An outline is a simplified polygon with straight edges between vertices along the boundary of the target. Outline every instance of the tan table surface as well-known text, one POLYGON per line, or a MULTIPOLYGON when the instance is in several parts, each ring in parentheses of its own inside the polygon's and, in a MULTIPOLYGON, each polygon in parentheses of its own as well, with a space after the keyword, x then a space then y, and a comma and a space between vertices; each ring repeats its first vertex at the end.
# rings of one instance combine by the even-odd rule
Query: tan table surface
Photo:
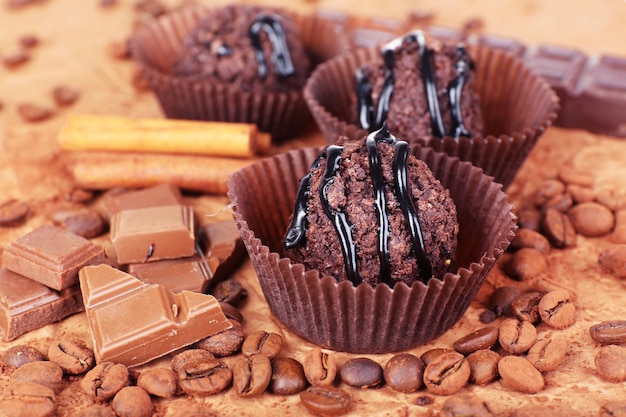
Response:
MULTIPOLYGON (((48 0, 15 11, 0 5, 0 54, 13 49, 21 35, 35 34, 42 42, 34 49, 31 61, 13 70, 0 65, 0 146, 0 200, 15 198, 27 201, 34 209, 28 221, 19 227, 0 229, 0 248, 45 221, 49 212, 61 203, 63 194, 73 186, 64 167, 57 141, 58 132, 68 115, 81 113, 146 117, 163 117, 155 98, 150 92, 136 90, 130 82, 136 66, 132 61, 112 60, 106 52, 111 42, 124 40, 131 32, 136 14, 131 0, 121 0, 111 9, 102 9, 96 0, 48 0), (81 90, 81 97, 74 105, 60 110, 48 121, 27 124, 17 114, 16 105, 28 101, 54 107, 50 92, 58 84, 66 84, 81 90)), ((513 37, 529 44, 552 44, 579 48, 589 54, 607 53, 626 56, 626 2, 619 0, 586 1, 544 0, 522 0, 511 2, 492 0, 467 0, 376 1, 336 0, 305 1, 269 0, 261 3, 282 5, 304 11, 322 8, 399 19, 414 11, 434 13, 434 24, 459 28, 469 19, 480 18, 484 24, 484 33, 513 37)), ((597 263, 597 254, 611 242, 605 238, 590 239, 580 238, 577 248, 550 254, 550 275, 578 294, 577 324, 559 333, 571 340, 568 356, 560 369, 546 374, 546 389, 537 395, 517 394, 497 382, 484 387, 468 386, 462 391, 474 393, 487 402, 497 416, 507 416, 520 407, 536 405, 552 410, 567 411, 570 416, 594 416, 605 401, 626 396, 626 385, 605 382, 595 373, 593 359, 598 348, 589 337, 588 326, 607 319, 626 318, 626 283, 601 270, 597 263)), ((514 204, 531 194, 541 178, 553 176, 560 165, 569 165, 594 173, 597 185, 623 188, 626 175, 626 141, 551 127, 532 153, 509 192, 514 204)), ((167 415, 187 403, 212 410, 220 415, 301 415, 306 413, 297 396, 284 397, 271 395, 241 400, 231 391, 213 397, 191 400, 185 397, 158 402, 155 415, 167 415)), ((281 332, 286 340, 285 355, 301 359, 311 345, 291 333, 273 318, 265 302, 250 261, 245 261, 233 276, 246 286, 249 296, 243 308, 246 332, 263 329, 281 332)), ((372 390, 349 389, 354 401, 351 415, 404 416, 436 415, 445 398, 434 396, 434 405, 416 406, 417 398, 428 393, 401 394, 384 387, 372 390)), ((9 343, 0 343, 0 352, 16 344, 29 343, 44 350, 51 341, 73 336, 90 340, 84 314, 77 314, 58 324, 44 327, 9 343)), ((478 315, 491 288, 508 283, 499 268, 495 269, 477 299, 453 330, 427 345, 410 350, 417 354, 435 346, 449 347, 457 338, 481 326, 478 315)), ((193 196, 188 198, 206 222, 230 218, 226 196, 193 196)), ((59 415, 65 416, 89 403, 76 384, 71 384, 59 395, 75 408, 59 407, 59 415)), ((295 138, 275 151, 324 142, 318 132, 312 132, 302 137, 295 138)), ((383 364, 392 355, 370 355, 383 364)), ((6 385, 7 375, 0 375, 0 396, 6 385)), ((355 356, 337 353, 339 361, 355 356)), ((553 332, 546 327, 540 327, 540 334, 553 332)))

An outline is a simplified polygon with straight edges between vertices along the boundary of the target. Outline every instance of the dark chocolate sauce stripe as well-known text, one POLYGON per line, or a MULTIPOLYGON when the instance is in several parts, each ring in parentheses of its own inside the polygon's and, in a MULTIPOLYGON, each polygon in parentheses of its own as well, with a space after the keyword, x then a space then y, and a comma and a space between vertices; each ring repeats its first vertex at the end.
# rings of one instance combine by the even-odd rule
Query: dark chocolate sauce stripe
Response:
POLYGON ((331 220, 338 234, 344 258, 345 269, 348 279, 356 285, 362 281, 358 274, 358 270, 356 252, 356 246, 353 239, 351 231, 351 226, 347 219, 346 214, 332 209, 329 203, 327 195, 327 188, 332 182, 337 173, 343 152, 343 147, 334 145, 330 145, 327 149, 327 161, 322 179, 322 183, 320 189, 320 197, 325 213, 331 220))
MULTIPOLYGON (((405 42, 415 42, 419 48, 419 63, 431 121, 432 134, 437 137, 444 137, 446 133, 439 104, 434 63, 434 55, 432 50, 427 48, 423 31, 416 30, 404 36, 393 40, 384 45, 381 51, 385 68, 384 83, 376 109, 376 116, 373 115, 374 107, 371 96, 372 86, 359 67, 356 72, 356 89, 359 120, 360 126, 370 132, 380 129, 387 116, 391 99, 394 89, 394 80, 393 71, 395 51, 405 42)), ((469 72, 472 67, 471 59, 463 47, 459 45, 457 51, 457 59, 455 63, 457 75, 448 85, 449 99, 452 110, 452 127, 448 134, 456 138, 470 135, 463 124, 460 100, 469 72)))
POLYGON ((259 14, 249 29, 249 37, 255 52, 258 68, 258 74, 260 79, 265 79, 267 75, 267 64, 264 57, 261 43, 260 34, 262 30, 266 32, 273 49, 272 52, 272 61, 275 67, 276 72, 281 76, 286 77, 293 75, 295 71, 290 55, 286 40, 286 36, 282 25, 281 18, 277 15, 273 15, 259 14))

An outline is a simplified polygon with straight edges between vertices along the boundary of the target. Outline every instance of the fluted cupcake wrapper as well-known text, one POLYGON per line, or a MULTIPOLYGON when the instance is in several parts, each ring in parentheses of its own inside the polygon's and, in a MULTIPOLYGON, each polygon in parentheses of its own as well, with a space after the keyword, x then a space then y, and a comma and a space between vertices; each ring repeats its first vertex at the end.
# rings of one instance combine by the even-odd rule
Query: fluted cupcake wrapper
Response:
MULTIPOLYGON (((412 143, 420 143, 480 167, 506 189, 539 138, 556 118, 559 107, 558 97, 544 80, 516 57, 508 52, 479 45, 467 47, 476 65, 475 78, 475 89, 480 97, 482 114, 485 120, 485 134, 457 140, 451 137, 441 138, 399 138, 412 143)), ((355 91, 355 69, 376 59, 380 54, 380 48, 358 50, 338 56, 317 67, 305 85, 304 96, 314 118, 329 143, 334 143, 342 136, 346 136, 351 140, 359 140, 368 133, 352 122, 356 109, 354 101, 355 91)))
POLYGON ((292 135, 310 122, 311 117, 301 91, 293 91, 288 93, 274 92, 245 92, 229 85, 210 81, 195 77, 179 77, 172 74, 172 66, 179 56, 180 50, 184 40, 207 10, 200 7, 188 7, 167 14, 138 30, 130 40, 130 48, 146 79, 156 96, 163 111, 168 118, 253 123, 262 131, 271 133, 274 140, 279 141, 292 135))
POLYGON ((428 164, 435 176, 449 189, 457 207, 460 228, 456 258, 458 269, 455 273, 447 273, 442 279, 432 278, 427 285, 417 281, 410 287, 400 282, 393 289, 383 284, 373 288, 365 283, 355 287, 350 281, 337 282, 332 276, 321 276, 317 270, 305 270, 304 266, 281 256, 283 237, 289 223, 301 177, 306 174, 321 148, 299 149, 262 160, 233 174, 228 180, 229 196, 233 204, 233 215, 258 276, 264 295, 273 314, 291 330, 305 339, 329 349, 358 353, 377 353, 399 351, 425 343, 442 334, 456 323, 469 306, 496 260, 508 246, 516 230, 515 217, 500 184, 471 164, 424 147, 413 146, 411 152, 428 164))

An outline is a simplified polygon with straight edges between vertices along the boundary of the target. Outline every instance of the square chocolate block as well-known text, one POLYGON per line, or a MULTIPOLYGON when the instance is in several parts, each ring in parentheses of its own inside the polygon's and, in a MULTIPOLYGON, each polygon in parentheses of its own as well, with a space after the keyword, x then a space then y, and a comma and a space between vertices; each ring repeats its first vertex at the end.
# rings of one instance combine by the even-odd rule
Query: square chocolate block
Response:
POLYGON ((140 263, 165 259, 173 259, 192 256, 195 252, 195 225, 193 209, 189 206, 177 205, 169 205, 136 209, 124 210, 115 214, 111 219, 110 237, 117 254, 118 264, 140 263))
POLYGON ((10 341, 25 333, 58 321, 68 316, 83 310, 82 294, 78 285, 74 285, 61 291, 55 291, 37 282, 6 269, 0 267, 0 341, 10 341))
POLYGON ((3 254, 3 263, 5 268, 59 291, 78 283, 78 272, 83 266, 105 263, 106 259, 104 249, 88 240, 64 229, 50 225, 43 225, 10 243, 3 254))
POLYGON ((182 199, 180 191, 175 185, 167 184, 160 184, 155 186, 134 190, 129 190, 117 193, 112 193, 107 195, 104 200, 104 207, 109 217, 123 210, 152 207, 171 205, 177 205, 182 203, 182 199))

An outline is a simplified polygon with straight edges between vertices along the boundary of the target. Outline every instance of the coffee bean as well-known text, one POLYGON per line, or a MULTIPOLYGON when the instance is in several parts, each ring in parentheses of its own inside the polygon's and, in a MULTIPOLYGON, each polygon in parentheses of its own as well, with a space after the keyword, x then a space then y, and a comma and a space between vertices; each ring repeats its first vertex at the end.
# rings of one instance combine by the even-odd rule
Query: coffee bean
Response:
POLYGON ((244 339, 243 326, 238 322, 231 319, 230 321, 234 327, 210 336, 197 342, 197 347, 211 353, 217 357, 230 356, 241 350, 244 339))
POLYGON ((62 386, 63 371, 61 367, 55 363, 48 361, 36 361, 25 364, 18 368, 10 375, 9 380, 10 384, 30 382, 40 384, 49 388, 55 392, 59 392, 62 386))
POLYGON ((567 290, 553 290, 544 295, 540 301, 539 306, 539 312, 543 322, 553 328, 562 329, 566 328, 574 324, 576 317, 576 308, 571 295, 567 290))
POLYGON ((108 406, 102 405, 91 405, 79 412, 76 417, 117 417, 115 413, 108 406))
POLYGON ((179 353, 173 357, 171 363, 171 367, 174 372, 178 373, 182 367, 189 363, 199 361, 208 361, 213 359, 216 357, 208 351, 201 349, 188 349, 179 353))
POLYGON ((129 376, 128 369, 124 365, 111 362, 102 362, 86 373, 80 384, 84 392, 88 394, 97 401, 102 402, 107 401, 128 384, 129 376))
POLYGON ((45 106, 31 103, 22 103, 17 105, 17 109, 18 113, 24 121, 32 123, 46 120, 50 118, 54 115, 54 111, 50 108, 45 106))
POLYGON ((569 193, 565 192, 565 193, 555 196, 548 200, 542 207, 542 209, 544 212, 551 209, 555 209, 562 212, 566 212, 572 207, 574 203, 573 198, 569 193))
POLYGON ((449 395, 454 393, 461 389, 469 380, 471 372, 470 365, 461 354, 455 352, 453 353, 445 353, 434 359, 431 363, 426 366, 424 373, 424 382, 428 390, 434 394, 441 395, 449 395))
POLYGON ((98 236, 105 232, 106 225, 103 219, 97 211, 86 208, 81 209, 59 210, 52 215, 52 219, 55 224, 73 233, 88 239, 90 239, 98 236))
POLYGON ((57 105, 62 106, 68 106, 72 104, 78 100, 80 93, 77 89, 66 85, 59 85, 54 87, 52 91, 52 95, 57 105))
POLYGON ((498 363, 498 372, 501 377, 503 384, 514 390, 529 394, 533 394, 541 391, 544 387, 545 383, 542 375, 529 361, 522 357, 518 356, 504 356, 498 363))
POLYGON ((595 342, 602 344, 622 344, 626 343, 626 320, 611 320, 609 321, 604 321, 590 327, 590 335, 595 342))
POLYGON ((516 249, 531 248, 535 249, 545 255, 549 254, 551 247, 550 243, 547 238, 540 233, 533 230, 520 228, 518 229, 514 238, 511 243, 511 248, 516 249))
POLYGON ((40 42, 39 38, 35 35, 30 34, 26 34, 19 37, 18 42, 20 45, 26 48, 32 48, 38 46, 40 42))
POLYGON ((568 216, 560 211, 553 209, 551 209, 546 211, 543 219, 542 226, 544 233, 553 246, 559 248, 573 247, 576 246, 576 231, 568 216))
POLYGON ((555 337, 551 339, 543 339, 536 342, 528 351, 527 360, 533 364, 538 371, 545 372, 556 369, 563 361, 566 355, 568 346, 566 341, 560 338, 555 337))
POLYGON ((76 340, 64 340, 57 343, 51 344, 48 351, 48 356, 49 360, 58 364, 67 374, 76 375, 86 372, 94 366, 95 362, 94 354, 82 341, 76 340))
POLYGON ((532 323, 512 318, 508 318, 500 322, 498 339, 502 347, 509 353, 514 354, 518 354, 526 352, 535 344, 537 336, 537 331, 535 327, 532 323))
POLYGON ((262 394, 268 388, 272 375, 272 365, 270 360, 267 356, 260 354, 239 358, 235 363, 233 367, 233 386, 236 393, 240 396, 253 396, 262 394))
POLYGON ((321 386, 327 386, 333 383, 337 375, 337 364, 334 356, 323 351, 319 348, 313 348, 308 353, 303 361, 303 365, 306 378, 312 385, 321 386))
POLYGON ((558 176, 560 180, 567 184, 574 184, 579 185, 585 187, 592 187, 594 183, 594 177, 587 172, 579 170, 569 167, 562 167, 559 171, 558 176))
POLYGON ((52 417, 57 415, 56 397, 54 391, 43 385, 31 382, 10 384, 4 395, 0 400, 0 410, 4 416, 52 417))
POLYGON ((542 206, 551 199, 556 196, 561 195, 565 192, 565 184, 561 181, 557 179, 545 179, 540 185, 536 191, 534 199, 534 203, 538 206, 542 206))
POLYGON ((401 392, 408 393, 416 391, 422 387, 423 383, 423 377, 425 366, 421 359, 409 353, 403 353, 392 356, 385 365, 383 370, 383 374, 386 385, 395 390, 401 392))
POLYGON ((527 208, 519 211, 518 216, 518 224, 520 228, 517 232, 518 234, 521 229, 527 230, 531 230, 539 233, 541 223, 542 215, 540 211, 533 208, 527 208))
POLYGON ((453 396, 447 398, 442 405, 442 410, 440 414, 441 417, 492 417, 494 416, 485 403, 475 395, 471 394, 461 394, 453 396))
POLYGON ((599 264, 620 278, 626 278, 626 244, 616 244, 608 247, 602 251, 599 257, 599 264))
POLYGON ((579 204, 569 210, 568 214, 576 232, 584 236, 591 237, 597 237, 607 235, 613 230, 615 223, 615 218, 612 211, 606 206, 593 202, 579 204))
POLYGON ((280 395, 290 395, 298 393, 307 388, 307 382, 303 367, 299 361, 289 357, 278 357, 271 360, 272 370, 272 375, 268 388, 270 392, 280 395))
POLYGON ((466 359, 469 363, 471 372, 470 377, 470 381, 478 385, 485 385, 495 380, 498 376, 497 365, 501 357, 495 352, 489 349, 481 349, 470 354, 466 359))
POLYGON ((464 355, 467 355, 481 349, 487 349, 493 346, 498 339, 498 327, 494 326, 488 326, 477 330, 455 341, 453 345, 454 350, 464 355))
POLYGON ((595 364, 598 374, 604 379, 608 381, 617 383, 626 381, 626 347, 615 345, 603 345, 600 349, 595 358, 595 364))
POLYGON ((566 192, 571 195, 575 203, 577 204, 594 201, 596 198, 596 193, 593 188, 585 187, 575 184, 571 184, 567 186, 566 192))
POLYGON ((0 226, 11 226, 16 225, 25 219, 29 212, 29 207, 26 203, 16 199, 10 199, 0 203, 0 226))
POLYGON ((456 351, 452 349, 442 348, 434 348, 424 352, 420 357, 420 358, 426 367, 427 366, 434 360, 438 357, 446 353, 455 353, 456 351))
POLYGON ((145 390, 148 394, 163 398, 170 398, 176 394, 178 386, 177 383, 177 375, 173 370, 166 368, 152 368, 141 372, 137 380, 137 385, 145 390))
POLYGON ((511 262, 511 274, 513 278, 523 281, 527 281, 547 270, 548 265, 546 257, 539 251, 533 248, 522 248, 513 255, 511 262))
POLYGON ((40 351, 33 347, 26 345, 16 345, 6 350, 2 355, 2 361, 7 365, 16 368, 18 368, 23 365, 32 362, 45 360, 44 356, 40 351))
POLYGON ((617 400, 615 401, 611 401, 601 406, 599 414, 599 417, 626 417, 626 400, 617 400))
POLYGON ((229 320, 233 320, 238 322, 239 323, 243 323, 243 316, 239 309, 228 303, 223 302, 219 302, 220 306, 224 314, 229 320))
POLYGON ((329 386, 312 386, 300 394, 300 401, 306 408, 314 414, 323 416, 338 415, 344 414, 350 409, 351 401, 350 395, 342 389, 329 386))
POLYGON ((518 289, 514 287, 508 286, 503 286, 505 287, 500 287, 494 290, 490 297, 489 302, 489 307, 498 317, 504 315, 510 315, 510 304, 520 293, 518 289))
POLYGON ((186 362, 178 371, 178 379, 179 385, 184 392, 191 395, 204 396, 217 394, 225 389, 231 384, 233 376, 232 370, 223 362, 215 358, 186 362))
POLYGON ((247 294, 241 283, 233 279, 228 279, 219 283, 218 283, 214 290, 213 290, 212 294, 218 301, 228 303, 236 307, 247 294))
POLYGON ((520 320, 527 321, 531 323, 538 323, 541 319, 539 312, 539 303, 544 294, 537 292, 528 292, 520 295, 511 303, 511 309, 513 316, 520 320))
POLYGON ((362 357, 359 357, 350 359, 342 365, 339 372, 342 381, 346 384, 354 387, 365 388, 369 388, 379 386, 383 381, 383 369, 378 363, 368 358, 362 357))
POLYGON ((251 356, 257 354, 263 354, 267 356, 271 359, 276 358, 282 349, 283 341, 282 336, 276 333, 263 331, 257 331, 250 334, 246 337, 241 348, 242 352, 244 356, 251 356))
POLYGON ((153 407, 151 399, 147 392, 140 387, 136 386, 128 386, 123 388, 116 394, 111 402, 111 406, 118 417, 151 417, 153 413, 153 407))

